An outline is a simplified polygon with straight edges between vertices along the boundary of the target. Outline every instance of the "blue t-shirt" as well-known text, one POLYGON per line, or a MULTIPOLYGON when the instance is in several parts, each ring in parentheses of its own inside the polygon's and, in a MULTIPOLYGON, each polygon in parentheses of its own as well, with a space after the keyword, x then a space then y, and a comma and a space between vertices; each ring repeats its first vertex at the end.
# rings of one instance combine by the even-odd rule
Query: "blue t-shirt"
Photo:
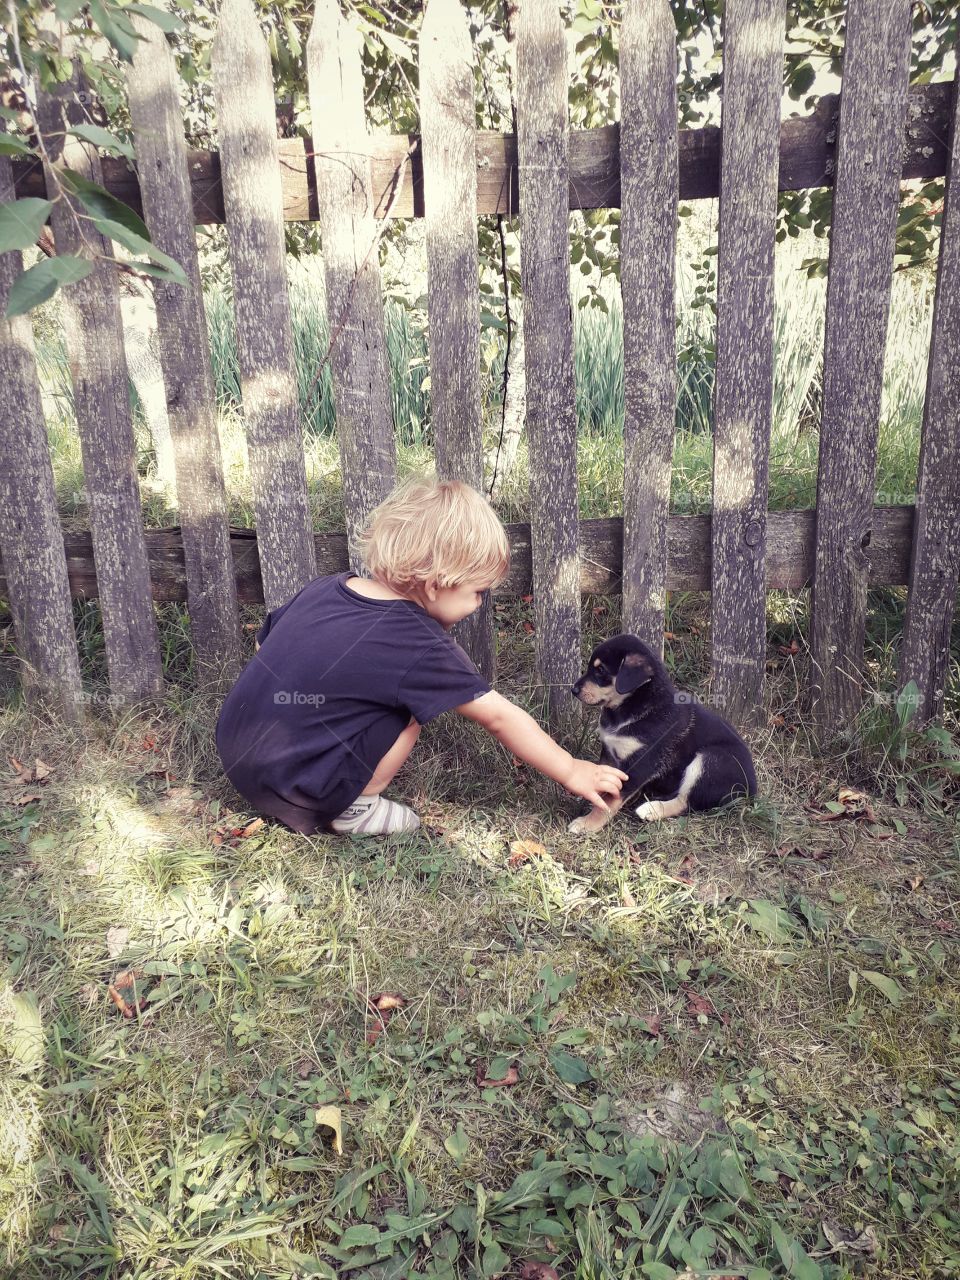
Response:
POLYGON ((459 644, 422 607, 408 600, 374 600, 346 587, 349 572, 314 579, 288 603, 270 613, 257 636, 261 648, 243 670, 222 706, 216 729, 216 746, 229 780, 253 807, 305 834, 312 833, 345 810, 365 788, 380 761, 412 718, 423 724, 440 714, 489 692, 491 687, 459 644))

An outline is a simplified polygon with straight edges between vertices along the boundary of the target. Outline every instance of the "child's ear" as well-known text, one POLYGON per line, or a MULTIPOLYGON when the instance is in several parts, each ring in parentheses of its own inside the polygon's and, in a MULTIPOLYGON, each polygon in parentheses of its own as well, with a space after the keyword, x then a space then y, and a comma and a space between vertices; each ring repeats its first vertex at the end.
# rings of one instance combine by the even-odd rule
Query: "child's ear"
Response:
POLYGON ((424 583, 424 592, 428 599, 432 602, 436 600, 439 589, 437 579, 431 578, 424 583))
POLYGON ((616 693, 623 695, 629 694, 635 691, 652 678, 652 669, 649 663, 643 655, 636 653, 630 653, 624 658, 618 671, 615 683, 616 693))

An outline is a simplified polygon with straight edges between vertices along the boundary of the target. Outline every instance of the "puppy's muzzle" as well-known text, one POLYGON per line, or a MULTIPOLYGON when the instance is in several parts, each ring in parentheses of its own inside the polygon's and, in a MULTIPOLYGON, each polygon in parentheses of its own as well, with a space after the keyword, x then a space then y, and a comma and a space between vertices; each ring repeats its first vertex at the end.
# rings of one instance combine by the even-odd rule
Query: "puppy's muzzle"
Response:
POLYGON ((586 677, 580 677, 571 689, 571 694, 586 705, 596 705, 603 701, 602 691, 595 684, 586 677))

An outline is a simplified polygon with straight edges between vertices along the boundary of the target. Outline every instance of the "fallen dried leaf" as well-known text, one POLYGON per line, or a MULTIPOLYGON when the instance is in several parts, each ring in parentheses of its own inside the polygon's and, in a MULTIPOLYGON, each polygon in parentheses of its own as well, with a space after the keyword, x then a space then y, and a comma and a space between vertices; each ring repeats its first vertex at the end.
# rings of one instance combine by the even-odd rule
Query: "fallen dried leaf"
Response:
POLYGON ((253 820, 244 827, 237 833, 240 838, 245 838, 254 834, 263 828, 265 824, 263 817, 258 817, 253 820))
POLYGON ((658 1013, 644 1019, 646 1031, 655 1039, 661 1035, 662 1025, 661 1015, 658 1013))
POLYGON ((544 857, 547 853, 547 849, 542 843, 532 840, 516 840, 510 843, 510 855, 508 859, 508 866, 514 868, 535 857, 544 857))
POLYGON ((37 801, 41 799, 39 792, 22 792, 13 794, 9 798, 9 803, 18 806, 24 806, 35 801, 37 801))
POLYGON ((800 647, 798 642, 794 637, 788 645, 778 645, 778 652, 785 656, 794 656, 800 652, 800 647))
POLYGON ((547 1263, 543 1262, 528 1261, 523 1264, 520 1272, 521 1280, 559 1280, 559 1273, 547 1263))
POLYGON ((701 1015, 708 1017, 713 1017, 726 1026, 729 1022, 729 1015, 718 1013, 709 997, 695 991, 687 985, 681 988, 686 998, 688 1014, 695 1018, 701 1015))
POLYGON ((488 1088, 509 1087, 519 1083, 519 1073, 516 1065, 511 1065, 503 1079, 489 1079, 486 1075, 486 1064, 482 1062, 477 1065, 476 1078, 477 1087, 488 1088))
POLYGON ((406 1003, 406 999, 402 995, 395 993, 383 993, 379 995, 371 998, 370 1002, 379 1013, 391 1012, 396 1009, 403 1007, 406 1003))
POLYGON ((791 846, 785 845, 774 850, 773 855, 780 858, 796 858, 818 862, 826 860, 832 856, 832 851, 825 849, 808 849, 795 845, 791 846))
POLYGON ((130 969, 119 972, 115 977, 113 983, 108 986, 108 994, 124 1018, 132 1019, 138 1010, 145 1008, 147 1002, 145 996, 136 997, 136 983, 143 975, 141 971, 134 969, 130 969))
POLYGON ((50 767, 45 764, 40 758, 36 758, 34 769, 34 780, 38 782, 42 782, 50 776, 52 771, 50 767))
POLYGON ((334 1149, 337 1155, 343 1155, 342 1136, 342 1118, 340 1108, 334 1105, 327 1105, 317 1109, 314 1114, 315 1125, 321 1126, 332 1129, 334 1134, 334 1149))
POLYGON ((115 959, 123 952, 129 940, 129 928, 121 926, 113 926, 106 932, 106 941, 109 959, 115 959))
POLYGON ((532 634, 535 629, 533 624, 526 620, 523 624, 523 628, 524 632, 528 634, 532 634))
POLYGON ((18 776, 19 781, 23 785, 27 785, 33 780, 31 772, 19 759, 11 755, 8 758, 13 770, 18 776))

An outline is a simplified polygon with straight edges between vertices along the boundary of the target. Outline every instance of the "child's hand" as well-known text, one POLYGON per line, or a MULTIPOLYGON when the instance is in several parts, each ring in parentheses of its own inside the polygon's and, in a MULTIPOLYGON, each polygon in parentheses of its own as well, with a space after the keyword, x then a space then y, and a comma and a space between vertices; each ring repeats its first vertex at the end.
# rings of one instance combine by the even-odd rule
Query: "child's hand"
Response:
POLYGON ((623 783, 630 775, 612 766, 593 763, 584 759, 574 759, 572 768, 563 784, 567 790, 586 799, 593 805, 608 812, 609 807, 602 797, 601 793, 614 796, 619 795, 623 783))

